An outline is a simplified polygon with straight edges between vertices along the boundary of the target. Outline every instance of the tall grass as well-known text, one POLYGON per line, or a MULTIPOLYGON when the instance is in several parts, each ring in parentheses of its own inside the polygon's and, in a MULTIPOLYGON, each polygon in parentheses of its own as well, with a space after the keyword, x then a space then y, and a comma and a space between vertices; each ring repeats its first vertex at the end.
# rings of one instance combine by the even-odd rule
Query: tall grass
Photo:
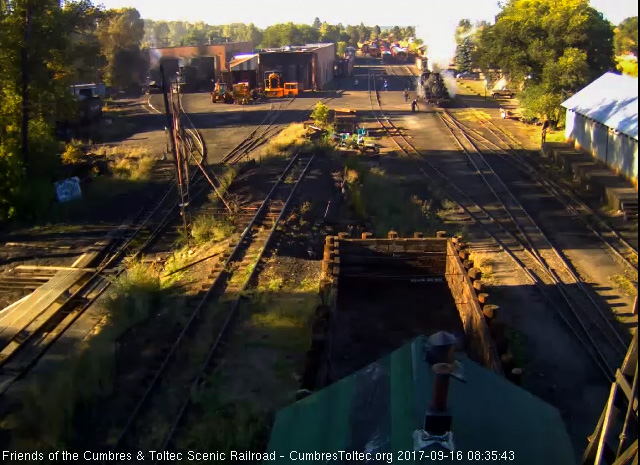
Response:
POLYGON ((12 446, 17 450, 37 450, 42 452, 81 447, 81 424, 85 424, 100 400, 113 393, 116 359, 117 340, 129 329, 147 319, 162 306, 163 293, 159 273, 137 261, 130 265, 123 275, 116 280, 106 296, 99 304, 104 308, 106 316, 90 338, 80 343, 75 353, 49 373, 40 375, 38 379, 30 382, 22 399, 22 407, 7 418, 4 426, 11 430, 12 446))
POLYGON ((155 163, 155 161, 146 147, 119 145, 111 147, 100 147, 93 151, 97 155, 106 157, 115 178, 135 181, 139 181, 148 179, 155 163))
POLYGON ((192 224, 191 235, 197 246, 212 241, 220 241, 232 235, 235 231, 235 226, 231 220, 227 217, 215 217, 209 214, 204 214, 195 218, 192 224))
POLYGON ((427 235, 433 235, 443 223, 437 214, 437 208, 441 201, 439 194, 434 187, 426 200, 412 193, 419 187, 423 191, 425 186, 414 186, 400 178, 387 175, 382 169, 371 169, 356 157, 350 157, 345 160, 345 171, 344 178, 349 188, 349 201, 354 214, 363 219, 371 221, 376 235, 383 236, 392 229, 403 235, 409 235, 416 231, 420 231, 427 235))
POLYGON ((287 156, 292 154, 301 149, 310 145, 306 137, 307 131, 302 123, 294 123, 287 127, 269 141, 267 145, 263 150, 262 155, 264 157, 281 156, 287 156))

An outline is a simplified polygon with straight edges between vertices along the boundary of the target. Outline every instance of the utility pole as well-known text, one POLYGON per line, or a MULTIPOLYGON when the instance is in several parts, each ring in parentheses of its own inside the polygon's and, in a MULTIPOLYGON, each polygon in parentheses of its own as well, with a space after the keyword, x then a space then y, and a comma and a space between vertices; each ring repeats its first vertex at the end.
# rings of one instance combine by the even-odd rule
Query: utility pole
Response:
POLYGON ((176 116, 174 101, 172 96, 171 108, 169 105, 169 92, 167 88, 167 84, 163 66, 164 65, 160 64, 160 71, 166 119, 166 127, 169 134, 169 138, 173 155, 176 172, 176 180, 180 202, 179 204, 183 221, 183 226, 185 234, 187 233, 187 221, 186 217, 181 168, 181 158, 178 149, 177 139, 178 123, 176 116))

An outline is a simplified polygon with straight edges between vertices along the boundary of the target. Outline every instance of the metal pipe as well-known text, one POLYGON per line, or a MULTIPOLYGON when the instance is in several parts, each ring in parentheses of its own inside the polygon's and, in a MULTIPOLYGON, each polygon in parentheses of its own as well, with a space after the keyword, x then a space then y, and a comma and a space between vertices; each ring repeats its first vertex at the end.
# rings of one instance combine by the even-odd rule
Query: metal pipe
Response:
POLYGON ((450 381, 451 369, 451 365, 447 363, 440 363, 432 365, 434 376, 432 410, 436 412, 443 412, 447 410, 448 392, 450 381))
MULTIPOLYGON (((633 409, 633 405, 637 396, 638 369, 636 365, 632 388, 625 417, 625 419, 622 431, 620 435, 620 441, 616 455, 616 458, 618 458, 622 452, 627 435, 627 431, 629 426, 629 420, 631 416, 633 409)), ((624 376, 624 374, 621 375, 624 376)))

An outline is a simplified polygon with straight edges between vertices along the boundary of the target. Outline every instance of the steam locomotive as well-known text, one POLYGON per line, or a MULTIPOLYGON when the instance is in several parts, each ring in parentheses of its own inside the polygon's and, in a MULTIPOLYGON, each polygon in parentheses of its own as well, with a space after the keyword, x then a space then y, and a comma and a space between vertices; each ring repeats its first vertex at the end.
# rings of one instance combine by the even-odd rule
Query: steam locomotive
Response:
POLYGON ((443 79, 440 73, 434 72, 424 71, 421 75, 419 80, 418 95, 428 103, 436 106, 445 107, 450 104, 451 98, 443 79))

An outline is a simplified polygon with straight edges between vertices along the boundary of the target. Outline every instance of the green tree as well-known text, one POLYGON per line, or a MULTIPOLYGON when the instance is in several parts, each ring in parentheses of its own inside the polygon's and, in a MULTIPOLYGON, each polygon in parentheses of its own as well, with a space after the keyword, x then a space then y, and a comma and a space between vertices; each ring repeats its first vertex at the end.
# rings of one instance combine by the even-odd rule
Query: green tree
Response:
POLYGON ((168 45, 171 32, 168 23, 165 21, 159 21, 154 23, 153 28, 154 37, 156 42, 156 46, 163 46, 168 45))
POLYGON ((73 100, 68 87, 78 75, 73 69, 73 50, 80 50, 84 40, 75 37, 91 29, 91 20, 83 16, 94 10, 89 1, 66 2, 63 8, 57 0, 41 0, 37 2, 22 0, 6 0, 0 3, 0 111, 0 224, 20 214, 34 214, 48 204, 53 195, 53 187, 51 183, 56 172, 59 144, 53 137, 53 126, 56 121, 69 115, 73 108, 73 100))
POLYGON ((346 49, 349 44, 348 43, 343 41, 339 41, 336 45, 336 52, 339 57, 343 57, 345 55, 346 49))
POLYGON ((466 36, 456 48, 455 62, 457 67, 459 71, 463 72, 472 70, 472 46, 470 38, 466 36))
POLYGON ((349 37, 349 38, 347 42, 351 45, 356 46, 361 39, 360 38, 359 29, 355 26, 350 26, 352 25, 348 26, 347 27, 345 32, 349 37))
POLYGON ((98 38, 107 63, 104 71, 105 81, 108 85, 120 88, 128 88, 138 83, 139 79, 141 57, 140 48, 144 33, 144 23, 136 9, 130 8, 124 8, 115 10, 107 10, 98 24, 98 38))
POLYGON ((629 53, 634 54, 637 58, 638 54, 638 16, 627 18, 623 21, 620 24, 615 30, 615 48, 616 54, 621 55, 629 53))
POLYGON ((185 35, 187 34, 188 30, 185 22, 181 21, 172 21, 168 23, 170 31, 170 44, 173 46, 180 45, 185 35))
POLYGON ((511 87, 518 88, 524 84, 522 102, 527 111, 538 113, 558 121, 561 114, 559 103, 588 83, 613 67, 613 29, 610 23, 597 11, 590 6, 588 0, 509 0, 498 15, 493 26, 484 27, 478 34, 478 58, 483 69, 499 69, 511 82, 511 87))
POLYGON ((203 28, 199 28, 193 27, 195 28, 190 29, 183 39, 183 43, 186 45, 203 45, 209 43, 209 36, 208 31, 203 28))
POLYGON ((322 23, 318 17, 316 17, 313 22, 312 25, 312 27, 318 30, 319 30, 322 24, 322 23))
POLYGON ((381 33, 381 29, 379 25, 375 25, 373 29, 373 35, 375 35, 375 38, 380 37, 381 33))
POLYGON ((370 40, 372 31, 370 27, 366 26, 361 22, 359 26, 358 27, 359 41, 364 42, 370 40))
POLYGON ((458 45, 462 43, 464 39, 471 35, 473 28, 471 21, 468 19, 461 19, 458 24, 456 28, 455 35, 455 40, 458 45))

